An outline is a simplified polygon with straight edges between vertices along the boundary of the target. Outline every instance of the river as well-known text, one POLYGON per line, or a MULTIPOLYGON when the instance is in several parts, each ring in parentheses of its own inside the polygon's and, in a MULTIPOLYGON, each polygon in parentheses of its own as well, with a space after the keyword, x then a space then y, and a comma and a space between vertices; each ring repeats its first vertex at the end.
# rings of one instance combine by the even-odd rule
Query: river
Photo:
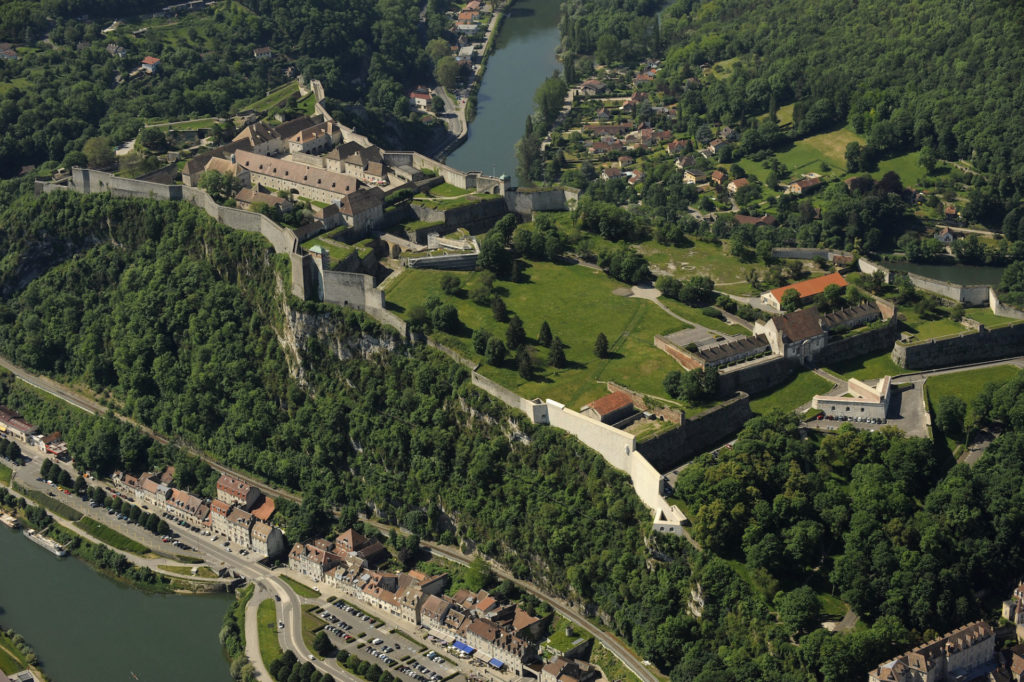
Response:
POLYGON ((109 580, 74 558, 58 559, 17 532, 0 527, 0 623, 21 633, 38 654, 47 675, 57 682, 133 682, 132 672, 140 682, 169 682, 183 680, 198 682, 229 682, 229 667, 218 641, 218 632, 231 599, 225 595, 186 596, 145 594, 109 580))
POLYGON ((885 266, 893 270, 903 271, 917 274, 922 276, 963 285, 986 285, 995 286, 999 284, 1004 268, 993 266, 943 265, 912 263, 885 263, 885 266))
POLYGON ((447 158, 446 163, 463 171, 480 171, 489 175, 511 175, 515 186, 516 160, 514 146, 524 133, 526 118, 534 111, 534 94, 544 80, 560 67, 555 55, 560 41, 559 31, 560 3, 555 0, 519 0, 511 8, 503 23, 492 53, 478 95, 476 118, 469 124, 469 138, 447 158))

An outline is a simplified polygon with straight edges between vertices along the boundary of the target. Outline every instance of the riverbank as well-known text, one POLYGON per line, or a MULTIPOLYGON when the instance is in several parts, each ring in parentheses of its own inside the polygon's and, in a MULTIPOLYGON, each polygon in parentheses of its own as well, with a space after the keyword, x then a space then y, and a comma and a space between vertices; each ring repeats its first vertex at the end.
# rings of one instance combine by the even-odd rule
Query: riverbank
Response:
POLYGON ((12 629, 6 629, 0 628, 0 674, 11 676, 24 670, 28 670, 41 680, 49 680, 41 669, 42 665, 34 650, 22 636, 12 629))

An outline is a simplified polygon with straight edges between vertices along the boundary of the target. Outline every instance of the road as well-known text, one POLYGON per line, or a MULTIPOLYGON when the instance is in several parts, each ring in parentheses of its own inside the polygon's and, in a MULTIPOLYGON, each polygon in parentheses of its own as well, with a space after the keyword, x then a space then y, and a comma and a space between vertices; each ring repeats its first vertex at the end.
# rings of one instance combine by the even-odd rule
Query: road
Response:
POLYGON ((450 95, 445 88, 440 87, 436 91, 444 102, 445 106, 444 119, 449 130, 456 139, 461 138, 468 133, 468 127, 464 113, 464 108, 459 106, 457 102, 450 95))

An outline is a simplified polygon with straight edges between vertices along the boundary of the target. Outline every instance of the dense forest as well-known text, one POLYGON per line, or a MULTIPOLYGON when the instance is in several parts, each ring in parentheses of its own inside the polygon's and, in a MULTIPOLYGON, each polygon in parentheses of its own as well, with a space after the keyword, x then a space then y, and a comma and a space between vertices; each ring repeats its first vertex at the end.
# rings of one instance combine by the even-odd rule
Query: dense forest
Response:
POLYGON ((406 94, 412 85, 431 81, 434 62, 426 53, 427 42, 448 30, 443 13, 446 3, 431 0, 424 9, 424 23, 419 22, 421 6, 413 0, 340 1, 329 3, 314 1, 252 0, 218 3, 214 8, 180 18, 180 26, 153 29, 136 36, 123 29, 108 36, 100 33, 112 18, 132 19, 132 13, 159 10, 165 2, 119 3, 83 0, 57 0, 42 2, 0 1, 0 39, 21 46, 18 59, 0 61, 0 176, 15 175, 22 166, 51 160, 66 166, 86 163, 82 150, 88 138, 102 136, 106 145, 132 139, 146 120, 176 120, 206 116, 227 116, 286 80, 285 69, 289 63, 307 78, 320 78, 338 116, 346 120, 349 105, 368 108, 373 117, 396 125, 412 144, 426 136, 422 126, 404 117, 410 111, 406 94), (147 54, 161 58, 161 70, 155 77, 128 77, 147 54), (253 48, 267 46, 284 57, 270 60, 253 58, 253 48), (113 41, 128 50, 123 60, 110 55, 104 47, 113 41))
MULTIPOLYGON (((97 390, 122 412, 173 437, 205 449, 221 460, 304 494, 303 506, 280 504, 291 538, 307 537, 354 521, 357 512, 372 512, 426 537, 477 547, 522 576, 547 585, 601 619, 678 682, 691 679, 804 679, 813 671, 830 680, 857 679, 865 668, 919 635, 907 630, 918 622, 902 613, 877 618, 873 626, 845 636, 810 629, 818 612, 791 583, 774 584, 780 593, 742 575, 715 552, 696 553, 681 538, 649 536, 651 520, 624 476, 606 466, 601 458, 558 430, 533 425, 471 386, 464 369, 430 348, 404 346, 389 332, 357 313, 289 299, 293 312, 305 321, 299 349, 303 384, 289 373, 288 353, 277 340, 284 321, 278 267, 269 246, 251 235, 228 231, 189 205, 56 193, 44 196, 18 195, 0 216, 0 243, 9 257, 0 276, 3 297, 0 352, 33 369, 97 390), (29 282, 17 264, 30 268, 49 267, 29 282), (347 348, 341 360, 330 348, 347 348)), ((137 471, 188 457, 143 439, 117 419, 90 417, 68 435, 79 462, 103 474, 121 465, 137 471)), ((751 421, 741 436, 736 452, 757 453, 765 469, 788 471, 806 461, 815 447, 799 442, 787 417, 751 421)), ((783 535, 790 520, 814 519, 812 508, 795 504, 764 530, 783 535)), ((12 386, 6 398, 48 427, 48 415, 12 386)), ((181 483, 208 491, 211 477, 207 467, 192 467, 181 483)), ((966 592, 953 582, 948 617, 955 617, 966 592)), ((885 443, 917 453, 918 444, 887 434, 885 443)), ((818 492, 813 483, 795 485, 794 496, 818 492)), ((804 552, 809 566, 825 540, 804 552)), ((698 526, 703 534, 709 513, 702 511, 698 526)), ((723 542, 737 531, 727 524, 723 542)), ((701 537, 717 549, 711 532, 701 537)))
POLYGON ((681 122, 743 125, 743 146, 766 148, 781 141, 778 130, 770 120, 753 126, 753 118, 787 104, 795 104, 791 136, 800 137, 848 125, 868 139, 867 155, 881 158, 920 148, 943 160, 967 160, 996 179, 975 197, 993 214, 983 221, 997 226, 1007 210, 1019 204, 1024 187, 1024 116, 1016 104, 1024 94, 1018 74, 1024 67, 1024 22, 1016 5, 987 0, 968 5, 934 0, 912 3, 890 3, 883 0, 827 2, 791 0, 751 3, 740 0, 678 0, 664 8, 657 29, 649 27, 652 4, 638 0, 604 0, 600 2, 570 2, 562 26, 565 53, 586 70, 593 62, 634 65, 643 58, 662 58, 655 86, 679 98, 681 122), (705 65, 737 57, 729 77, 707 79, 696 89, 686 79, 701 76, 705 65), (655 35, 654 39, 638 40, 642 31, 655 35))

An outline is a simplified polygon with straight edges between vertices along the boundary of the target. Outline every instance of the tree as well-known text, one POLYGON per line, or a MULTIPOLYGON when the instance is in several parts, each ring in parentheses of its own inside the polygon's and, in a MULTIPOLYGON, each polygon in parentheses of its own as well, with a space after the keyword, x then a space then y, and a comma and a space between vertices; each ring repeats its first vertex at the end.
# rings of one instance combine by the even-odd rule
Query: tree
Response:
POLYGON ((447 55, 437 61, 434 68, 434 75, 438 84, 447 89, 453 89, 457 86, 459 73, 459 66, 453 56, 447 55))
POLYGON ((156 515, 150 514, 146 520, 145 527, 148 531, 152 533, 157 534, 160 526, 161 521, 156 515))
POLYGON ((504 322, 508 320, 508 315, 506 305, 503 299, 498 296, 494 296, 491 302, 491 309, 494 319, 499 322, 504 322))
POLYGON ((111 167, 113 165, 115 158, 114 150, 111 141, 106 137, 91 137, 84 144, 82 150, 86 157, 90 168, 103 169, 111 167))
POLYGON ((855 173, 864 170, 864 155, 862 146, 856 141, 848 143, 845 152, 845 158, 848 172, 855 173))
POLYGON ((315 637, 313 643, 313 649, 319 656, 324 657, 330 656, 334 651, 334 647, 330 639, 325 630, 320 630, 315 637))
POLYGON ((963 435, 966 412, 966 406, 963 400, 956 396, 948 395, 941 397, 937 400, 935 409, 936 415, 936 424, 943 432, 951 437, 960 439, 963 435))
POLYGON ((516 315, 512 315, 506 330, 506 341, 508 349, 517 349, 524 345, 526 340, 525 331, 521 319, 516 315))
POLYGON ((153 127, 144 127, 137 136, 136 141, 137 145, 149 150, 160 152, 166 151, 167 145, 167 140, 165 135, 159 128, 153 127))
POLYGON ((491 337, 491 334, 486 330, 482 328, 478 328, 473 331, 471 341, 475 352, 481 355, 485 355, 487 344, 491 337))
POLYGON ((804 585, 789 592, 779 593, 775 599, 775 605, 779 612, 780 618, 792 627, 794 631, 807 631, 816 626, 820 616, 820 604, 817 596, 811 587, 804 585))
POLYGON ((565 357, 563 344, 559 338, 555 337, 552 341, 549 350, 548 360, 551 365, 557 368, 563 368, 566 364, 566 357, 565 357))
POLYGON ((547 321, 543 321, 537 337, 538 344, 544 347, 550 347, 552 342, 552 333, 547 321))
POLYGON ((485 359, 487 363, 493 366, 499 366, 503 363, 507 353, 506 345, 499 338, 490 338, 487 342, 485 355, 485 359))
POLYGON ((792 312, 796 310, 800 307, 800 296, 796 289, 790 288, 785 290, 782 297, 781 304, 782 309, 787 312, 792 312))
POLYGON ((429 41, 425 47, 425 51, 432 61, 436 63, 445 56, 451 56, 451 51, 450 44, 442 38, 434 38, 429 41))
POLYGON ((564 81, 556 74, 546 79, 537 90, 534 98, 539 113, 545 124, 549 126, 555 119, 563 104, 567 91, 567 87, 564 81))
POLYGON ((533 369, 532 362, 528 349, 524 346, 520 346, 517 352, 516 359, 516 364, 518 373, 523 379, 528 380, 531 378, 533 369))
POLYGON ((607 338, 603 332, 600 332, 596 337, 593 350, 596 357, 601 358, 605 358, 608 353, 609 347, 607 338))
POLYGON ((841 287, 835 284, 830 284, 826 286, 821 295, 821 308, 825 313, 836 309, 843 303, 843 291, 841 287))

